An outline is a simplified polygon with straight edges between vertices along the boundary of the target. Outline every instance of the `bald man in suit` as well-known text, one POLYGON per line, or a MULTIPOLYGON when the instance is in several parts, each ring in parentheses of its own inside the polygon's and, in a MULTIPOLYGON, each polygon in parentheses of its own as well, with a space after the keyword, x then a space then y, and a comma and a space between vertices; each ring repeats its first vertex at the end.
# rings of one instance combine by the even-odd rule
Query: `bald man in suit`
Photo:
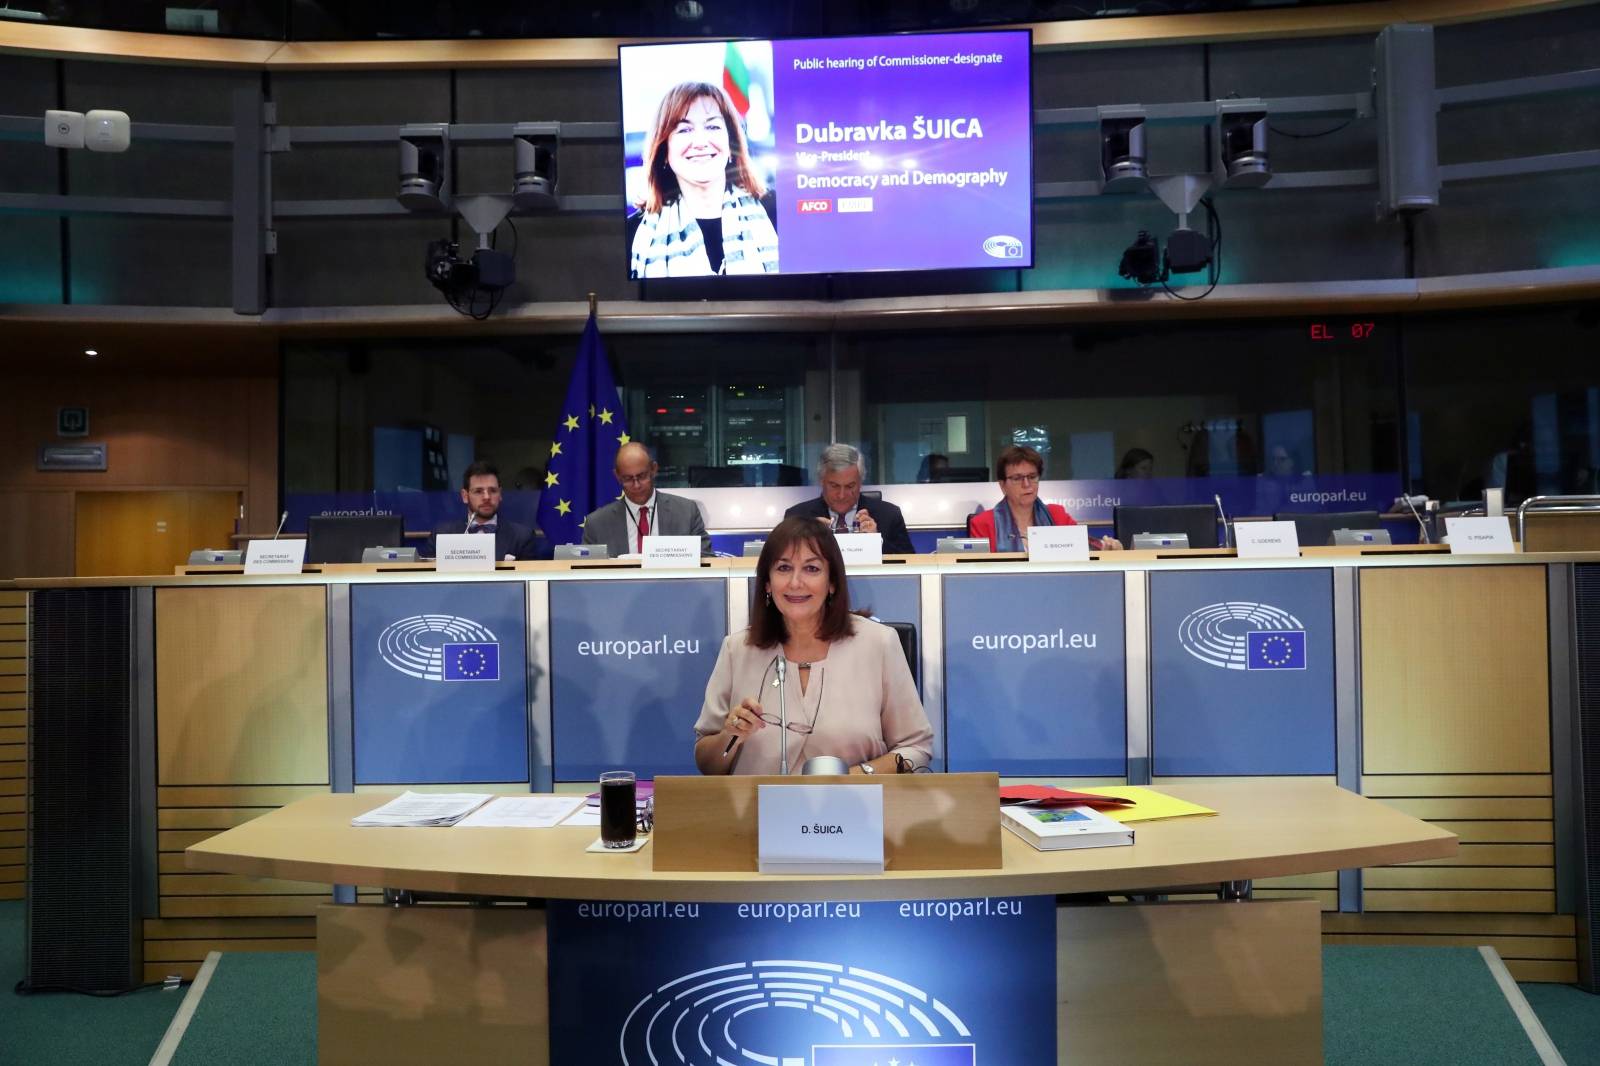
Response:
POLYGON ((609 503, 586 516, 583 528, 583 544, 605 544, 611 557, 643 551, 642 538, 649 535, 699 536, 702 556, 714 554, 697 504, 689 499, 658 492, 653 483, 659 467, 643 444, 631 442, 618 449, 613 470, 623 490, 623 498, 609 503))

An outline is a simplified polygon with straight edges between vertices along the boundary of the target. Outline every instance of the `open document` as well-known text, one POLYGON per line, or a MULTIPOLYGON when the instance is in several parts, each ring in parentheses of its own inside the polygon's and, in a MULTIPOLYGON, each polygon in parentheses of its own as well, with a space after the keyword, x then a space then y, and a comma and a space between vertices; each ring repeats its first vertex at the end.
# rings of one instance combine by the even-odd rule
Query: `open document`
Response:
POLYGON ((452 826, 493 798, 492 794, 462 793, 447 793, 431 794, 408 791, 383 806, 352 819, 351 825, 359 827, 382 826, 452 826))
POLYGON ((548 828, 557 825, 583 803, 582 797, 569 795, 557 796, 500 796, 456 824, 460 828, 516 827, 527 828, 548 828))

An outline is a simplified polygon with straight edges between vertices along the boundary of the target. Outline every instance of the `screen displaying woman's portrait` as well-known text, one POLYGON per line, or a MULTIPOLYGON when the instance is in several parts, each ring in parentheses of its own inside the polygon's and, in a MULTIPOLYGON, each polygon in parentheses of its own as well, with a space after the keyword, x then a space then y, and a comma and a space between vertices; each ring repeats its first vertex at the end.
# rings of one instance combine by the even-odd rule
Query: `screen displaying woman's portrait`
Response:
MULTIPOLYGON (((762 153, 767 166, 758 165, 752 149, 752 132, 771 142, 770 44, 766 47, 765 80, 753 75, 761 70, 732 45, 719 46, 717 69, 704 71, 717 80, 678 80, 661 92, 646 123, 625 69, 624 127, 629 147, 638 139, 637 165, 629 150, 628 199, 631 214, 628 223, 630 277, 637 279, 778 273, 779 265, 775 198, 772 193, 772 153, 762 153)), ((638 72, 638 81, 659 84, 662 68, 638 72)), ((672 68, 681 77, 686 66, 674 64, 672 68)), ((706 46, 684 46, 702 52, 706 46)))

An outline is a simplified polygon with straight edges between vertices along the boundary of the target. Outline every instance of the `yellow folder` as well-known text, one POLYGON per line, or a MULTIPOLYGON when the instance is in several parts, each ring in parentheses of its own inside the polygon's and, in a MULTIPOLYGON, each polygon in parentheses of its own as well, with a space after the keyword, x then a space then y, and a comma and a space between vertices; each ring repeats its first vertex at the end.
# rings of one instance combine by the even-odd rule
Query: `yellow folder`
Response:
POLYGON ((1125 824, 1200 815, 1215 815, 1217 811, 1141 786, 1075 787, 1078 792, 1132 799, 1135 805, 1127 808, 1110 807, 1101 809, 1101 813, 1125 824))

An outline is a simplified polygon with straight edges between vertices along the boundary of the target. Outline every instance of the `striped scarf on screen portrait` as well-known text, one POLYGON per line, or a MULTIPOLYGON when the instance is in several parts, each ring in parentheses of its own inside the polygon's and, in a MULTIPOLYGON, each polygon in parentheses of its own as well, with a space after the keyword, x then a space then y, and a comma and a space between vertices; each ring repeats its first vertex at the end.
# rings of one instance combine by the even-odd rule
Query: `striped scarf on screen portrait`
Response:
MULTIPOLYGON (((664 206, 660 212, 643 214, 633 242, 629 276, 636 278, 704 276, 712 274, 700 227, 694 218, 684 213, 681 197, 664 206)), ((739 187, 730 186, 725 193, 722 210, 723 248, 722 274, 778 273, 778 237, 762 203, 739 187)))
MULTIPOLYGON (((994 508, 995 544, 995 552, 1021 552, 1027 550, 1027 546, 1017 527, 1016 522, 1007 503, 1003 500, 994 508)), ((1033 507, 1032 525, 1050 526, 1055 524, 1045 504, 1036 497, 1033 507)))

